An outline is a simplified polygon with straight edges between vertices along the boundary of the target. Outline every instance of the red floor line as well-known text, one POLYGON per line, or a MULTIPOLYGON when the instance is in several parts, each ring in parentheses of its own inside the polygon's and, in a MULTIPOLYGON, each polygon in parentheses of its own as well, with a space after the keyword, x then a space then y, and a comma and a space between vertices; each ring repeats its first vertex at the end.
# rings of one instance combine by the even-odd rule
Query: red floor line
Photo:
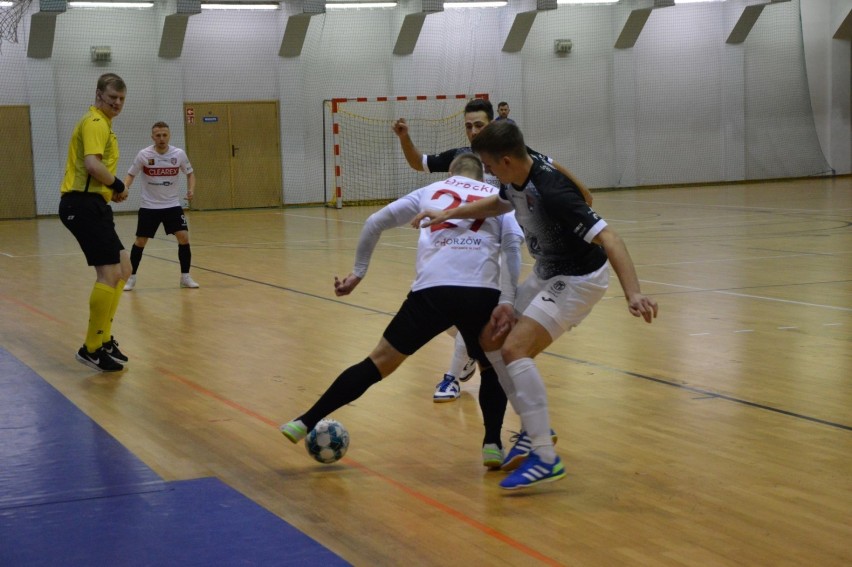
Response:
POLYGON ((31 312, 57 323, 62 323, 62 321, 30 305, 17 299, 8 296, 4 294, 0 294, 0 299, 13 303, 31 312))
MULTIPOLYGON (((348 456, 345 462, 363 471, 384 481, 429 506, 441 511, 493 538, 498 540, 546 565, 561 566, 559 562, 488 526, 451 507, 444 504, 400 482, 371 469, 348 456)), ((221 402, 230 407, 263 423, 277 428, 279 424, 275 421, 249 409, 184 377, 157 366, 157 371, 167 377, 183 384, 197 392, 221 402)))

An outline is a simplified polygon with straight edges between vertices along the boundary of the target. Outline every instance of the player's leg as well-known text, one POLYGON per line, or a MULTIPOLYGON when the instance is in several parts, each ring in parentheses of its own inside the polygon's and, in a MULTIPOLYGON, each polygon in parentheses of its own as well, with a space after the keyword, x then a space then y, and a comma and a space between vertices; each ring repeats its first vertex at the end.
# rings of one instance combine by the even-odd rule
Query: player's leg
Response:
POLYGON ((190 275, 191 259, 191 251, 189 239, 188 223, 186 215, 181 207, 175 207, 164 210, 164 226, 168 234, 174 234, 178 243, 178 256, 181 272, 180 287, 193 289, 201 287, 193 279, 190 275))
POLYGON ((109 267, 113 270, 117 267, 118 274, 110 274, 109 280, 115 279, 114 294, 107 321, 103 331, 103 342, 102 346, 105 352, 118 363, 123 364, 127 363, 129 359, 119 348, 119 345, 112 334, 112 325, 124 287, 131 274, 131 265, 127 251, 123 249, 120 252, 120 261, 118 265, 109 267))
POLYGON ((546 388, 533 358, 564 333, 580 323, 603 296, 608 286, 608 265, 586 276, 560 276, 544 281, 536 278, 530 288, 525 289, 523 314, 504 342, 500 352, 514 390, 511 400, 522 421, 523 427, 529 438, 530 454, 517 471, 501 483, 502 488, 513 489, 562 478, 566 473, 553 447, 554 433, 550 426, 546 388), (539 289, 530 301, 528 291, 539 289))
POLYGON ((282 434, 294 443, 304 438, 309 431, 315 427, 317 422, 339 408, 359 398, 370 387, 395 371, 404 360, 451 325, 442 315, 435 316, 435 305, 431 298, 433 288, 415 292, 411 292, 386 329, 378 344, 366 359, 342 372, 321 397, 308 411, 280 427, 282 434))
POLYGON ((453 353, 449 367, 436 387, 433 397, 433 401, 438 402, 452 401, 460 397, 461 382, 465 382, 472 377, 476 369, 476 360, 468 354, 467 348, 463 339, 456 329, 452 328, 447 333, 455 337, 453 353))
POLYGON ((368 357, 359 363, 348 368, 342 372, 309 410, 295 419, 281 426, 281 433, 293 442, 298 442, 322 419, 341 407, 359 398, 373 385, 394 371, 408 357, 398 351, 383 337, 368 357))
MULTIPOLYGON (((530 360, 552 342, 553 336, 543 327, 531 319, 525 321, 523 317, 517 321, 509 332, 501 335, 494 333, 494 320, 489 321, 480 336, 480 341, 488 359, 496 371, 506 395, 521 418, 521 431, 512 437, 513 445, 504 459, 501 468, 506 471, 513 470, 522 464, 533 449, 532 441, 527 429, 525 419, 529 417, 537 431, 540 419, 528 414, 536 408, 529 407, 529 398, 535 393, 541 394, 543 386, 536 370, 530 379, 538 382, 530 385, 531 392, 520 393, 519 378, 514 377, 506 365, 516 359, 506 360, 506 344, 512 336, 511 351, 516 358, 526 358, 530 360)), ((539 298, 549 282, 541 280, 534 275, 527 278, 519 287, 515 305, 516 309, 526 309, 530 303, 539 298)), ((546 430, 550 444, 550 449, 543 449, 548 455, 556 438, 555 433, 548 426, 546 430)), ((544 418, 547 423, 546 394, 543 399, 544 403, 544 418)), ((553 325, 557 330, 556 336, 562 332, 558 325, 553 325)))
POLYGON ((134 243, 131 247, 130 255, 131 273, 124 287, 124 291, 132 291, 135 287, 137 278, 136 275, 143 256, 144 249, 149 239, 154 237, 158 228, 160 223, 159 214, 156 209, 140 208, 137 213, 137 222, 136 237, 134 243))
POLYGON ((459 330, 459 335, 463 337, 463 344, 471 345, 467 352, 481 362, 481 379, 478 400, 483 415, 484 433, 482 449, 483 465, 490 469, 496 469, 500 467, 503 457, 503 450, 501 437, 503 422, 507 405, 507 399, 495 372, 488 362, 478 340, 479 334, 488 321, 499 298, 498 290, 467 288, 456 308, 456 325, 459 330))

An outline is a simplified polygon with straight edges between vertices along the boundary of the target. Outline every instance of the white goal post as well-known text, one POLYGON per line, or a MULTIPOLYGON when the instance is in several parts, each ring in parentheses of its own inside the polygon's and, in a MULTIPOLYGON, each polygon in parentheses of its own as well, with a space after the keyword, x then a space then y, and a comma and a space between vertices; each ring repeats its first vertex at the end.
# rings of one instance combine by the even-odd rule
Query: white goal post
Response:
POLYGON ((439 153, 448 149, 469 145, 463 123, 463 109, 468 100, 475 98, 489 99, 487 94, 457 94, 453 95, 436 95, 336 98, 324 101, 324 116, 330 116, 331 144, 325 143, 325 170, 331 174, 325 185, 331 188, 331 196, 327 204, 341 209, 344 201, 349 205, 383 204, 398 198, 412 190, 444 178, 447 173, 427 174, 413 170, 408 164, 392 127, 393 121, 404 117, 409 125, 411 138, 419 150, 428 154, 439 153))

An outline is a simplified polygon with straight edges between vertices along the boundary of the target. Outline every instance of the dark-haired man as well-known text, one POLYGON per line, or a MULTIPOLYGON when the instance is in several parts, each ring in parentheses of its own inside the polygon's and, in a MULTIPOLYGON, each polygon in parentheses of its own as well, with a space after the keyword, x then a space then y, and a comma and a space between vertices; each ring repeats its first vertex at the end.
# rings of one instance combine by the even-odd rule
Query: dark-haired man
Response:
POLYGON ((440 224, 455 218, 485 218, 514 210, 523 229, 529 252, 535 260, 534 271, 518 288, 514 308, 502 304, 497 307, 491 320, 498 330, 512 327, 503 340, 484 332, 481 337, 482 346, 516 412, 520 415, 523 428, 514 446, 505 457, 501 469, 514 472, 500 483, 502 488, 515 489, 560 479, 565 476, 565 469, 554 449, 545 386, 533 359, 560 336, 582 322, 608 289, 610 264, 619 279, 631 314, 650 323, 658 314, 658 302, 642 294, 633 262, 622 239, 584 200, 581 192, 572 181, 548 163, 529 154, 520 131, 516 125, 501 120, 483 129, 472 143, 472 148, 503 184, 498 194, 457 208, 425 211, 414 218, 413 226, 440 224))
MULTIPOLYGON (((433 173, 447 171, 450 163, 458 155, 472 151, 470 147, 453 148, 437 154, 423 154, 414 144, 410 136, 407 123, 403 117, 393 123, 393 131, 399 138, 401 147, 408 163, 415 170, 433 173)), ((456 342, 450 367, 436 387, 432 400, 438 402, 452 401, 460 396, 460 382, 470 378, 475 368, 475 363, 464 355, 466 349, 457 335, 456 342)), ((464 109, 464 123, 466 136, 471 143, 477 136, 494 118, 493 104, 488 99, 474 98, 467 102, 464 109)), ((588 189, 566 169, 548 157, 527 147, 530 154, 551 164, 575 183, 588 204, 592 204, 592 196, 588 189)), ((486 168, 483 179, 496 187, 500 185, 499 180, 486 168)))

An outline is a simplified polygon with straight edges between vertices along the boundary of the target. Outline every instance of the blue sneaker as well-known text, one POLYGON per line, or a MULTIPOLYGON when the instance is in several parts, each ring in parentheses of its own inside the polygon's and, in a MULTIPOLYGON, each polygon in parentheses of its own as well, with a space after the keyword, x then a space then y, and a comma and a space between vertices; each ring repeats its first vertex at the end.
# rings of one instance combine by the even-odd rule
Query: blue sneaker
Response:
POLYGON ((553 464, 549 464, 542 462, 538 455, 532 451, 524 461, 521 467, 505 479, 500 484, 501 488, 511 490, 529 487, 539 484, 558 480, 566 476, 565 470, 561 460, 558 456, 553 464))
MULTIPOLYGON (((531 439, 523 429, 520 433, 514 433, 510 439, 514 444, 510 450, 506 455, 501 465, 501 470, 508 472, 517 469, 530 453, 532 449, 531 439)), ((551 429, 551 434, 554 445, 557 443, 558 437, 553 429, 551 429)))

